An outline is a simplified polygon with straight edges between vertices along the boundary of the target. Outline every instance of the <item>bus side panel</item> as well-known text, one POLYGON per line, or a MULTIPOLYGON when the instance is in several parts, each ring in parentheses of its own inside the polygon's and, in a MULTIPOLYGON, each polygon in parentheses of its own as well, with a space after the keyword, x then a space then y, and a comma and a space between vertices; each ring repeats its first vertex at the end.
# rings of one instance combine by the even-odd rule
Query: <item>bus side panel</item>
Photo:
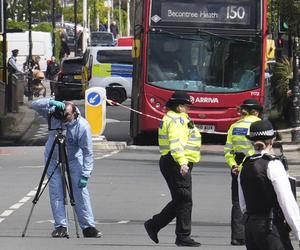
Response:
MULTIPOLYGON (((143 81, 142 70, 144 57, 144 53, 140 53, 145 49, 144 41, 145 23, 147 22, 145 17, 147 12, 146 8, 148 0, 144 1, 137 1, 135 8, 134 33, 133 48, 132 46, 133 54, 137 55, 133 57, 133 70, 131 102, 131 108, 136 109, 134 110, 139 110, 141 99, 142 101, 141 95, 143 91, 143 81)), ((140 115, 134 112, 131 112, 130 121, 130 135, 132 138, 136 137, 139 131, 139 125, 140 115)))

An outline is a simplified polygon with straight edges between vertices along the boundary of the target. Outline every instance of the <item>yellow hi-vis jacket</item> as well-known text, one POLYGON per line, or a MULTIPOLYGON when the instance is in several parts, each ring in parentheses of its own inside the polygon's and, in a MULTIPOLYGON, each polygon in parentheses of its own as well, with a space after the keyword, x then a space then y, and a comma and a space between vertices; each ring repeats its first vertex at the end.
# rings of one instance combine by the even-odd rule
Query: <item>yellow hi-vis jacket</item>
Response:
POLYGON ((239 165, 239 170, 241 170, 241 165, 237 164, 236 160, 235 159, 236 153, 243 153, 246 157, 254 154, 255 152, 251 143, 251 141, 246 138, 246 135, 249 135, 249 129, 251 124, 256 121, 260 120, 261 119, 256 116, 250 115, 248 115, 239 120, 233 124, 231 126, 228 131, 227 139, 226 144, 224 147, 225 159, 227 163, 231 168, 235 165, 239 165))
POLYGON ((166 115, 163 118, 158 131, 158 135, 160 151, 161 155, 166 155, 170 152, 173 158, 180 166, 186 164, 189 162, 195 163, 200 161, 201 155, 200 156, 201 139, 201 135, 199 131, 196 127, 192 128, 188 128, 188 124, 190 120, 187 114, 183 113, 177 113, 173 111, 168 111, 166 115))

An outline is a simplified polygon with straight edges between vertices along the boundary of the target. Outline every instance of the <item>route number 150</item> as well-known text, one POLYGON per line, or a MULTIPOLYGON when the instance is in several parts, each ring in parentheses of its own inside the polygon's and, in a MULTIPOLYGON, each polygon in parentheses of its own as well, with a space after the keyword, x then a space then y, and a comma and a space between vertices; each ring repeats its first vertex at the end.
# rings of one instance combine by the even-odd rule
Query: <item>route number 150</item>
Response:
POLYGON ((227 19, 234 19, 238 18, 239 19, 243 19, 245 16, 245 8, 241 6, 236 6, 232 5, 227 7, 227 19))

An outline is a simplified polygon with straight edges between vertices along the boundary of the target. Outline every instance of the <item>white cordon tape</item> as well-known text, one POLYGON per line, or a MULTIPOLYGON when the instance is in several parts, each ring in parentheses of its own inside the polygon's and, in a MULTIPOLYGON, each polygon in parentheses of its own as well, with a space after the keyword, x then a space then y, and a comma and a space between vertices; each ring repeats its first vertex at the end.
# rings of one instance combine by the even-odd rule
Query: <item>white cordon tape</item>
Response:
MULTIPOLYGON (((126 106, 112 100, 106 99, 107 103, 110 105, 123 107, 124 108, 139 114, 156 120, 161 121, 163 120, 161 119, 147 114, 141 113, 143 112, 138 111, 126 106)), ((290 128, 278 130, 274 130, 275 132, 280 133, 285 133, 289 132, 296 131, 300 130, 300 127, 296 127, 294 128, 290 128)), ((227 132, 219 132, 207 130, 199 129, 200 132, 210 134, 227 135, 227 132)))

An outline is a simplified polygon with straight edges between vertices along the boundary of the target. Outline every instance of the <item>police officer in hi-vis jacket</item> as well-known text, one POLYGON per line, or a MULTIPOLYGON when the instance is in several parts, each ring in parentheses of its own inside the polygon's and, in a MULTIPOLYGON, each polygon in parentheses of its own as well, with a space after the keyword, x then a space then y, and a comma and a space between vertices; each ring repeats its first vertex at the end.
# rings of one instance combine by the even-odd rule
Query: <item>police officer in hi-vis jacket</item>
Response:
POLYGON ((155 243, 159 243, 158 236, 158 232, 176 218, 176 239, 175 244, 178 246, 196 247, 202 245, 190 238, 191 230, 192 194, 192 180, 191 173, 194 163, 199 162, 200 158, 201 136, 200 132, 189 118, 187 113, 191 104, 190 97, 184 92, 176 91, 165 105, 169 110, 163 118, 158 131, 159 143, 161 156, 159 164, 161 172, 165 179, 169 187, 172 199, 162 210, 161 212, 155 215, 150 219, 145 222, 144 226, 149 236, 155 243))
POLYGON ((236 122, 229 127, 225 148, 224 146, 225 160, 231 169, 232 185, 231 183, 232 195, 231 225, 231 245, 245 245, 245 237, 244 226, 242 222, 242 215, 239 204, 238 193, 238 184, 237 179, 243 160, 248 156, 254 154, 253 146, 246 136, 249 132, 249 128, 252 123, 256 121, 260 120, 259 115, 262 110, 262 108, 259 103, 256 99, 246 99, 240 107, 241 119, 236 122))

